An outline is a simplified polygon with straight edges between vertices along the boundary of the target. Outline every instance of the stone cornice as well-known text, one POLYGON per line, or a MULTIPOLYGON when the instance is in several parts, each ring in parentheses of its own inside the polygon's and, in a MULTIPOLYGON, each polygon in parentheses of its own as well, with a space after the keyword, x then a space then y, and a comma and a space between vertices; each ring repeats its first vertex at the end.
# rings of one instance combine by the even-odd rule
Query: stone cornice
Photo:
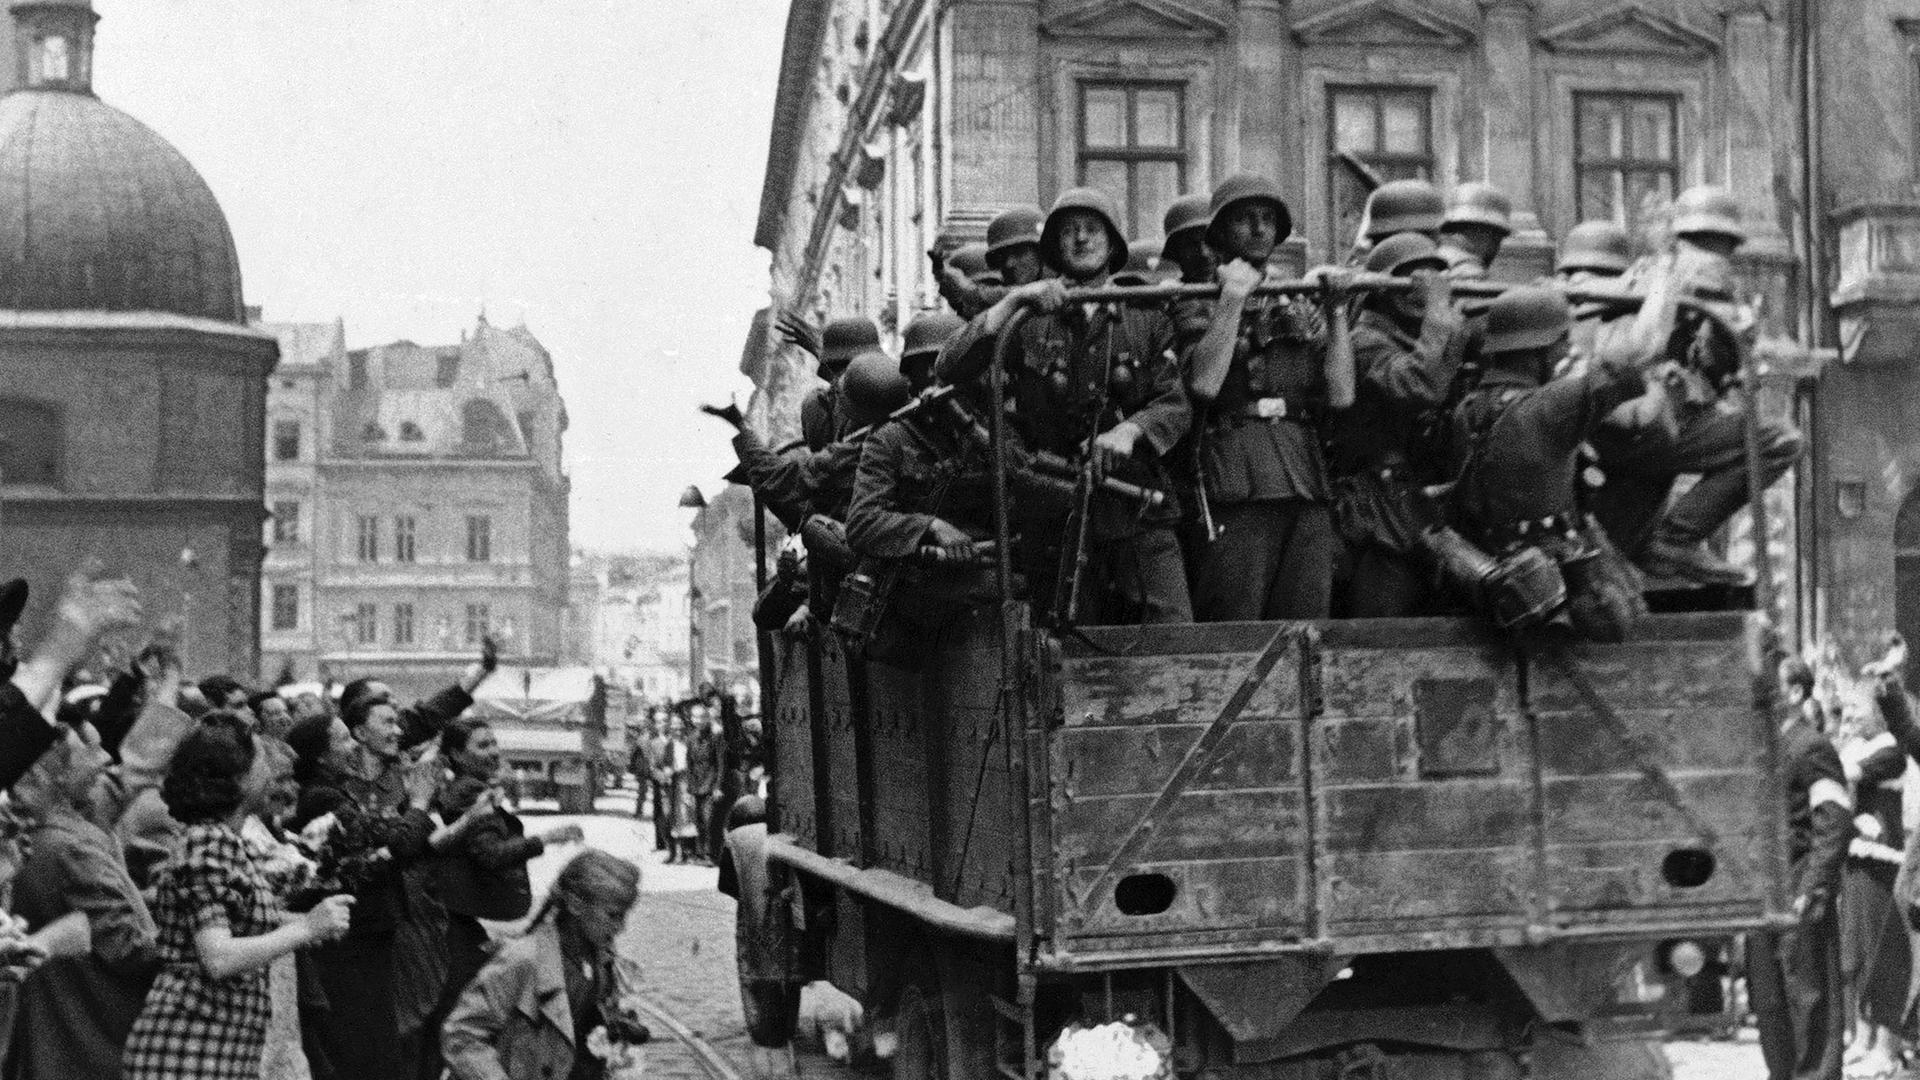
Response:
POLYGON ((1717 39, 1661 13, 1643 0, 1623 0, 1603 8, 1565 20, 1542 31, 1541 40, 1547 47, 1559 52, 1620 54, 1635 53, 1699 58, 1715 54, 1721 45, 1717 39))
POLYGON ((1422 45, 1459 48, 1477 39, 1477 29, 1405 0, 1350 0, 1313 16, 1296 21, 1292 28, 1295 38, 1308 45, 1422 45))
POLYGON ((1125 24, 1131 20, 1153 25, 1156 36, 1169 34, 1182 37, 1217 38, 1230 33, 1234 24, 1232 13, 1218 0, 1052 0, 1043 7, 1041 26, 1044 31, 1055 36, 1113 36, 1117 27, 1121 36, 1137 36, 1125 24))

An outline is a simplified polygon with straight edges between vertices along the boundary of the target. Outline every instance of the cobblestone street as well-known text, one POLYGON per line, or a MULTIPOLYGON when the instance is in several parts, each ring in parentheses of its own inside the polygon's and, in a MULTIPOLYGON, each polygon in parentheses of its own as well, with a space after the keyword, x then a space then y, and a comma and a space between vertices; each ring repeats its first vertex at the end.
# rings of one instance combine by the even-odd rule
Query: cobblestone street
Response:
MULTIPOLYGON (((715 1050, 742 1080, 759 1080, 784 1074, 765 1071, 744 1032, 733 965, 733 900, 716 892, 717 872, 711 867, 666 865, 652 848, 650 824, 630 817, 631 794, 615 793, 600 799, 598 816, 574 817, 528 811, 530 828, 538 829, 568 821, 581 823, 588 843, 641 863, 644 892, 622 937, 622 948, 642 965, 648 998, 715 1050)), ((1766 1075, 1753 1031, 1745 1028, 1733 1040, 1681 1039, 1666 1045, 1676 1080, 1748 1080, 1766 1075)), ((649 1080, 705 1080, 713 1075, 693 1050, 656 1025, 647 1063, 649 1080)), ((854 1080, 874 1074, 830 1061, 815 1045, 805 1045, 796 1052, 797 1076, 805 1080, 854 1080)), ((540 858, 531 867, 536 898, 574 849, 563 848, 540 858)))

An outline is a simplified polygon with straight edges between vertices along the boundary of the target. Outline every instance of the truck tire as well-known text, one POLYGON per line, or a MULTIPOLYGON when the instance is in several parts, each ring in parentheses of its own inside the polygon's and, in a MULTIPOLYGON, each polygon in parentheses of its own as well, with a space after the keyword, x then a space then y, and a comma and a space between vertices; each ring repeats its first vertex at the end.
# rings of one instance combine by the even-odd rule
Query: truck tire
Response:
POLYGON ((947 1051, 943 1010, 937 991, 931 995, 919 985, 910 984, 900 993, 895 1018, 896 1045, 891 1061, 892 1080, 947 1080, 947 1051))

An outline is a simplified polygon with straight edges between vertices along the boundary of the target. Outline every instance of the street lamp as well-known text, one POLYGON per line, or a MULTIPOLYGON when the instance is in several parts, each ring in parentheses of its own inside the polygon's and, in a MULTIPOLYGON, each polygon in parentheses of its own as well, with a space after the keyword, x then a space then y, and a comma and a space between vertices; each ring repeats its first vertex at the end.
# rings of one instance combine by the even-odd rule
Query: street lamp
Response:
MULTIPOLYGON (((698 622, 698 603, 700 594, 697 585, 697 534, 688 547, 688 616, 689 676, 688 697, 693 696, 698 690, 701 665, 698 646, 699 629, 698 622)), ((692 512, 686 516, 689 530, 708 504, 699 487, 689 484, 678 499, 678 508, 692 512)))

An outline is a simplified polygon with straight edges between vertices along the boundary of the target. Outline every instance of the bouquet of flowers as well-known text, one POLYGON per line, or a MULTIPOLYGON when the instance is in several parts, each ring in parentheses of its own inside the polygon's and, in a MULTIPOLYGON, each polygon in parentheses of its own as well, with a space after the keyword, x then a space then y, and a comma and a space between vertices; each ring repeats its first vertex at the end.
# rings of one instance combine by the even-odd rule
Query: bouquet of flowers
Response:
POLYGON ((316 855, 316 865, 308 883, 289 895, 288 908, 295 911, 308 910, 325 896, 357 893, 373 880, 390 858, 389 848, 402 834, 405 822, 398 814, 366 812, 353 808, 317 817, 301 831, 302 842, 316 855))
POLYGON ((1048 1051, 1048 1080, 1169 1080, 1173 1077, 1170 1041, 1154 1025, 1141 1023, 1129 1015, 1122 1020, 1093 1026, 1076 1022, 1068 1026, 1048 1051))
POLYGON ((589 1032, 586 1042, 588 1052, 605 1063, 605 1080, 644 1080, 644 1045, 651 1040, 651 1031, 639 1020, 637 999, 630 995, 616 1002, 610 1001, 602 1008, 607 1022, 589 1032))

